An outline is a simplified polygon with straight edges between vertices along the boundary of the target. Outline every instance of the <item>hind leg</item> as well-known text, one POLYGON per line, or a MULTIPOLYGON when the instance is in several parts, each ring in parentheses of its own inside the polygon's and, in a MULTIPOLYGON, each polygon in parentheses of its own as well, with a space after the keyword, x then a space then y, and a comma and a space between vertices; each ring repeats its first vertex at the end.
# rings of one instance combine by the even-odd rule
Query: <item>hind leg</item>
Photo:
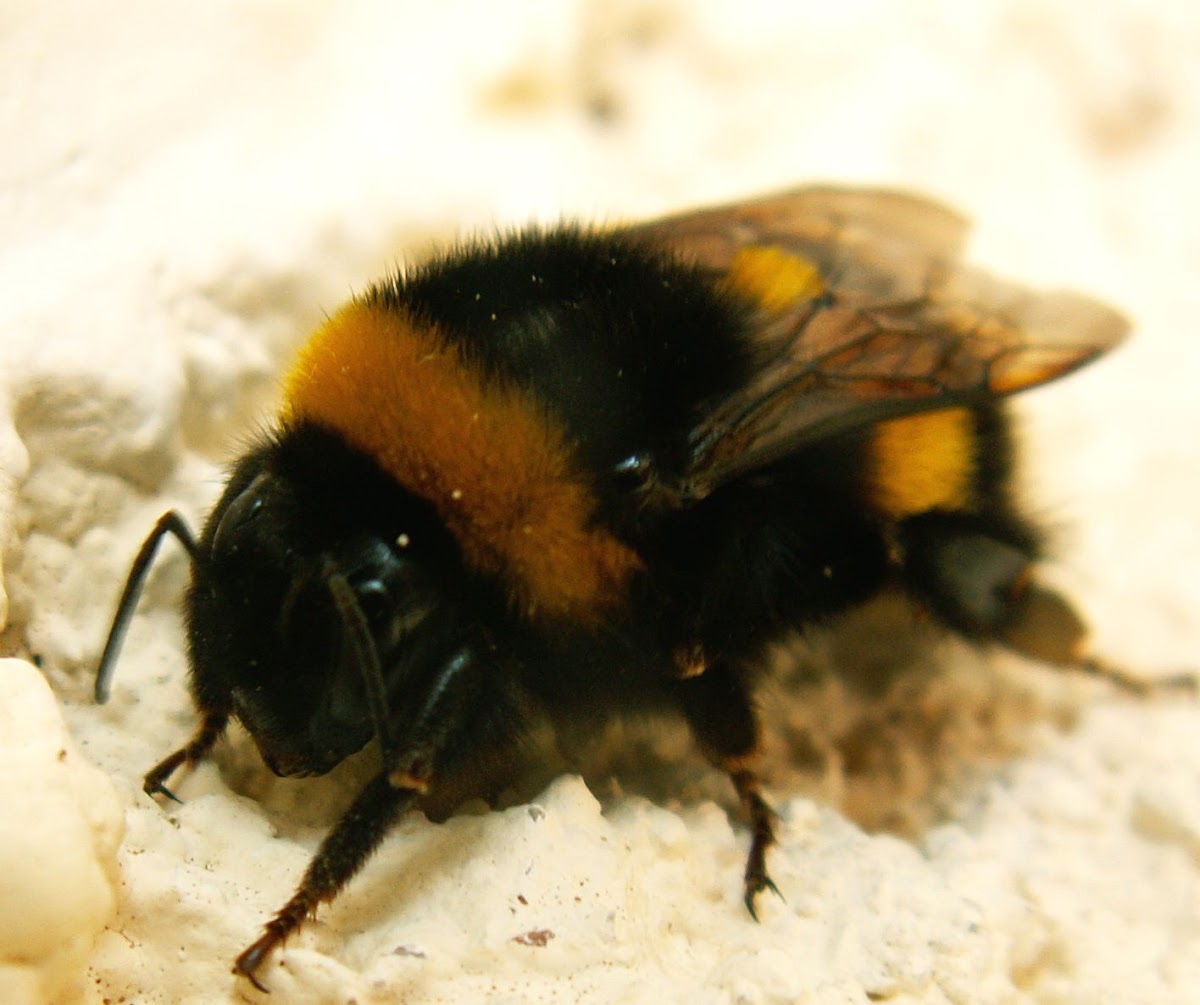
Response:
POLYGON ((1035 539, 1018 528, 1005 527, 974 514, 934 510, 906 520, 900 527, 903 573, 909 587, 942 621, 969 637, 1000 641, 1019 651, 1054 664, 1071 664, 1082 658, 1087 638, 1087 626, 1066 599, 1034 582, 1031 572, 1037 556, 1035 539))
MULTIPOLYGON (((1106 678, 1126 690, 1141 695, 1183 683, 1183 678, 1148 682, 1094 658, 1088 652, 1088 627, 1068 599, 1034 579, 1033 567, 1038 555, 1034 536, 1021 527, 970 514, 931 511, 908 520, 901 525, 904 576, 912 592, 949 626, 972 638, 995 641, 1032 658, 1106 678)), ((1194 680, 1188 676, 1186 683, 1194 687, 1194 680)))

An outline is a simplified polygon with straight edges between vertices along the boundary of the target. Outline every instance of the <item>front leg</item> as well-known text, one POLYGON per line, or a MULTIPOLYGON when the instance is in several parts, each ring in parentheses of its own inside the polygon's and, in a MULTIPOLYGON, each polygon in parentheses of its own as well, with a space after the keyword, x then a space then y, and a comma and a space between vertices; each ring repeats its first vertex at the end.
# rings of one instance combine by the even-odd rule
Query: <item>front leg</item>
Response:
POLYGON ((267 954, 286 940, 321 903, 331 901, 372 855, 397 819, 435 784, 439 774, 451 766, 453 751, 460 750, 465 737, 476 737, 474 714, 486 693, 480 689, 480 682, 487 679, 486 647, 467 643, 446 657, 398 713, 405 725, 404 733, 395 739, 393 749, 384 752, 383 770, 366 787, 321 844, 294 895, 265 926, 264 934, 236 958, 232 971, 247 978, 261 991, 268 991, 256 975, 267 954))
POLYGON ((166 785, 167 780, 182 766, 192 767, 206 756, 228 726, 229 713, 223 712, 206 712, 193 738, 181 748, 169 755, 147 772, 143 780, 143 790, 149 795, 162 795, 176 802, 181 802, 166 785))
POLYGON ((779 895, 779 890, 769 876, 766 865, 767 850, 776 842, 775 829, 776 815, 763 796, 757 766, 760 755, 760 726, 744 682, 723 662, 718 662, 674 683, 678 702, 697 742, 710 762, 728 774, 751 824, 752 838, 744 875, 744 902, 751 916, 757 921, 756 899, 767 888, 779 895))
POLYGON ((391 784, 387 773, 382 773, 371 781, 323 841, 294 895, 265 927, 264 934, 237 957, 232 972, 244 976, 261 991, 269 991, 255 975, 266 955, 283 941, 314 913, 319 904, 332 900, 374 852, 394 822, 413 804, 420 794, 417 788, 397 788, 391 784))

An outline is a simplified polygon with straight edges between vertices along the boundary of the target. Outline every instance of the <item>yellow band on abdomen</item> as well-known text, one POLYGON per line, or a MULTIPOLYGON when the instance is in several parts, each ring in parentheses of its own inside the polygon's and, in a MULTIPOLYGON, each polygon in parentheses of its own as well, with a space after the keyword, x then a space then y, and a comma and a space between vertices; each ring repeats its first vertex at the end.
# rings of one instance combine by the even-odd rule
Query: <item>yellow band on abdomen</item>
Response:
POLYGON ((965 509, 971 506, 976 465, 976 438, 973 418, 967 409, 949 409, 883 422, 875 428, 869 447, 869 483, 874 504, 893 519, 900 519, 933 509, 965 509))
POLYGON ((825 286, 817 266, 806 258, 788 252, 777 246, 748 246, 738 252, 724 279, 726 286, 768 312, 782 312, 799 304, 816 299, 825 291, 825 286))

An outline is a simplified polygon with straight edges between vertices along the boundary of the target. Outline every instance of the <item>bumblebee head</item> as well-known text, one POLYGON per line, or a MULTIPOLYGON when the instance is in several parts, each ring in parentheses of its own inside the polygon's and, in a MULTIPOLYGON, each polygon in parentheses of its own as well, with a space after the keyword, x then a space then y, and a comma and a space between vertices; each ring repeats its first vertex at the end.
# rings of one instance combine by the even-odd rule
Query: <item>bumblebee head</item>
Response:
POLYGON ((316 541, 296 522, 312 516, 294 505, 294 487, 265 471, 216 507, 201 542, 186 606, 194 686, 225 690, 232 713, 250 731, 267 765, 279 775, 300 776, 324 773, 366 744, 377 731, 371 702, 382 700, 386 716, 384 669, 404 663, 405 646, 437 607, 437 596, 418 559, 406 552, 403 538, 389 541, 366 530, 316 541))
POLYGON ((454 605, 448 603, 447 573, 458 563, 447 533, 423 505, 328 435, 316 430, 262 446, 239 461, 197 541, 174 512, 161 519, 135 562, 101 664, 96 697, 105 699, 115 656, 162 534, 175 533, 192 554, 192 581, 184 604, 190 660, 190 686, 199 708, 236 717, 251 734, 266 764, 281 777, 324 774, 375 737, 384 745, 422 682, 425 668, 437 661, 454 637, 454 605))

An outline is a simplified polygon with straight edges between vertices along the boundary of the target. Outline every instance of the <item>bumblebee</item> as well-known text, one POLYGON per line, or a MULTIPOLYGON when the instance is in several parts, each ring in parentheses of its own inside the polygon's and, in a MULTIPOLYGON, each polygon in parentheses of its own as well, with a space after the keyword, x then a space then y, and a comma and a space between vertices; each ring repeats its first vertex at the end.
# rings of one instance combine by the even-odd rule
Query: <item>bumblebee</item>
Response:
POLYGON ((769 644, 861 603, 894 582, 943 625, 971 639, 999 643, 1053 664, 1087 668, 1085 625, 1068 602, 1033 578, 1042 535, 1012 497, 1013 444, 1002 400, 1093 361, 1125 336, 1126 320, 1103 305, 1070 293, 1037 294, 991 278, 958 262, 967 221, 926 198, 875 189, 808 187, 750 201, 613 229, 563 225, 463 244, 366 289, 311 335, 287 376, 277 426, 237 462, 198 539, 174 510, 161 517, 135 559, 98 669, 96 698, 106 700, 118 652, 158 546, 170 534, 189 551, 192 575, 185 602, 190 688, 200 720, 193 738, 145 775, 146 792, 167 795, 170 776, 205 756, 235 718, 248 730, 268 767, 280 776, 319 776, 374 740, 383 765, 322 843, 297 890, 233 967, 257 986, 264 958, 353 876, 402 814, 438 793, 463 789, 509 755, 535 722, 599 724, 627 711, 681 714, 708 760, 731 778, 752 827, 743 894, 749 913, 772 883, 766 864, 775 824, 755 767, 761 736, 752 701, 769 644))

